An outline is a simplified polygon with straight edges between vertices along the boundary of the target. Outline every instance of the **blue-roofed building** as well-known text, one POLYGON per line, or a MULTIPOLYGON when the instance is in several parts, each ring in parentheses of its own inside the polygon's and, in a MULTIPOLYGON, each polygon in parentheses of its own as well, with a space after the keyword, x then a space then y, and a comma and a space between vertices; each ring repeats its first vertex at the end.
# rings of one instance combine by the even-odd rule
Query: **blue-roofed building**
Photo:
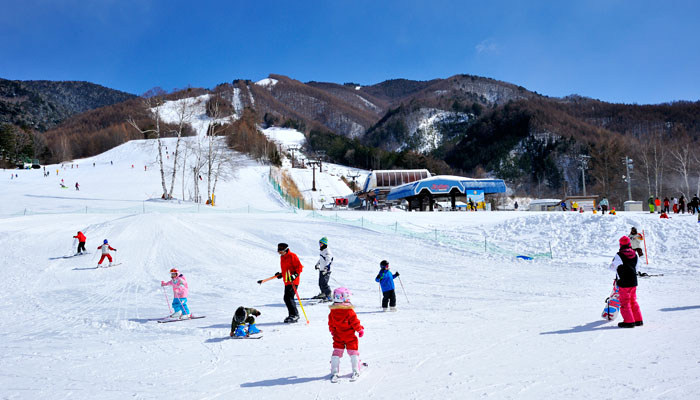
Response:
POLYGON ((415 209, 423 211, 427 208, 433 212, 435 202, 440 199, 450 199, 452 209, 457 209, 456 203, 458 197, 463 198, 468 204, 470 200, 482 210, 485 205, 485 194, 506 193, 506 187, 504 181, 500 179, 476 179, 447 175, 438 175, 394 187, 386 194, 386 201, 399 203, 405 200, 408 204, 408 211, 415 209))

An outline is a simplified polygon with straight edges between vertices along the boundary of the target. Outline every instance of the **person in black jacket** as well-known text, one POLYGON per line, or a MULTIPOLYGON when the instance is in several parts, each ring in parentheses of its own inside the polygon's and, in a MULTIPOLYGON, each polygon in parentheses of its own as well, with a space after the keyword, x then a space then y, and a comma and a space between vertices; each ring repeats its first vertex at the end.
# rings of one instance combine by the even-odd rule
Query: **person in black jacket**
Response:
POLYGON ((617 272, 617 284, 619 288, 621 309, 620 311, 623 317, 623 321, 617 325, 622 328, 632 328, 643 325, 642 315, 636 298, 637 280, 637 273, 636 269, 638 258, 636 253, 630 246, 631 242, 629 237, 624 236, 619 239, 620 249, 613 259, 609 268, 617 272))

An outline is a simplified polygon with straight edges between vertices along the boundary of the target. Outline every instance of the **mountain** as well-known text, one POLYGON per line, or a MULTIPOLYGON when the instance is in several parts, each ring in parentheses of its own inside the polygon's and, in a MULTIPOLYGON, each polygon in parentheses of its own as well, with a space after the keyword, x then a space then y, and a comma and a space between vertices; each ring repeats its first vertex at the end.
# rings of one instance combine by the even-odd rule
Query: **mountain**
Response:
POLYGON ((43 132, 54 127, 69 117, 83 112, 121 102, 136 96, 88 82, 70 81, 23 81, 0 79, 0 123, 7 123, 43 132))

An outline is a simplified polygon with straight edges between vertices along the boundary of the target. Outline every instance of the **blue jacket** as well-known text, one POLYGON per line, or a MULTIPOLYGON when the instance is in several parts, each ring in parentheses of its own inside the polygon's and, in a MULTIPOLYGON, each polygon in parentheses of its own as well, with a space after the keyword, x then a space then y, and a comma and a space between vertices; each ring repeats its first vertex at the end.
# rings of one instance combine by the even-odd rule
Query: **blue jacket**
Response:
POLYGON ((386 270, 382 269, 379 273, 375 279, 375 281, 380 283, 381 289, 384 292, 395 289, 394 279, 397 275, 393 274, 387 269, 386 270))

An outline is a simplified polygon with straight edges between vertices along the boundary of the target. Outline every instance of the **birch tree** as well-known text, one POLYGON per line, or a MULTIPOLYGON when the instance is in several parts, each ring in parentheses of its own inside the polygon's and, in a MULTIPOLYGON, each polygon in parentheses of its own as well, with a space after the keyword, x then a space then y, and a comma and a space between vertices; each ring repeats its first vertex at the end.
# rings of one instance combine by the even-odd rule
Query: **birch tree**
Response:
POLYGON ((157 161, 160 167, 160 171, 162 190, 162 197, 167 199, 169 197, 166 185, 163 157, 163 144, 161 138, 161 125, 160 108, 163 102, 161 97, 152 97, 144 100, 144 106, 151 110, 155 121, 155 126, 150 129, 145 129, 140 128, 132 117, 127 118, 127 122, 133 127, 146 137, 154 136, 157 142, 157 147, 158 151, 157 156, 157 161))
POLYGON ((693 153, 691 152, 692 140, 686 135, 678 138, 674 145, 670 147, 669 151, 672 161, 670 168, 674 171, 680 174, 683 179, 685 186, 685 195, 686 197, 690 196, 690 189, 689 174, 690 176, 693 162, 693 153))
MULTIPOLYGON (((175 145, 175 149, 173 155, 173 164, 171 178, 170 187, 166 199, 172 199, 179 158, 179 151, 182 140, 182 137, 185 130, 194 114, 193 108, 189 99, 182 99, 177 107, 177 128, 171 133, 174 133, 177 139, 175 145)), ((183 199, 184 197, 184 176, 183 174, 183 199)), ((186 159, 183 163, 183 169, 186 162, 186 159)))

